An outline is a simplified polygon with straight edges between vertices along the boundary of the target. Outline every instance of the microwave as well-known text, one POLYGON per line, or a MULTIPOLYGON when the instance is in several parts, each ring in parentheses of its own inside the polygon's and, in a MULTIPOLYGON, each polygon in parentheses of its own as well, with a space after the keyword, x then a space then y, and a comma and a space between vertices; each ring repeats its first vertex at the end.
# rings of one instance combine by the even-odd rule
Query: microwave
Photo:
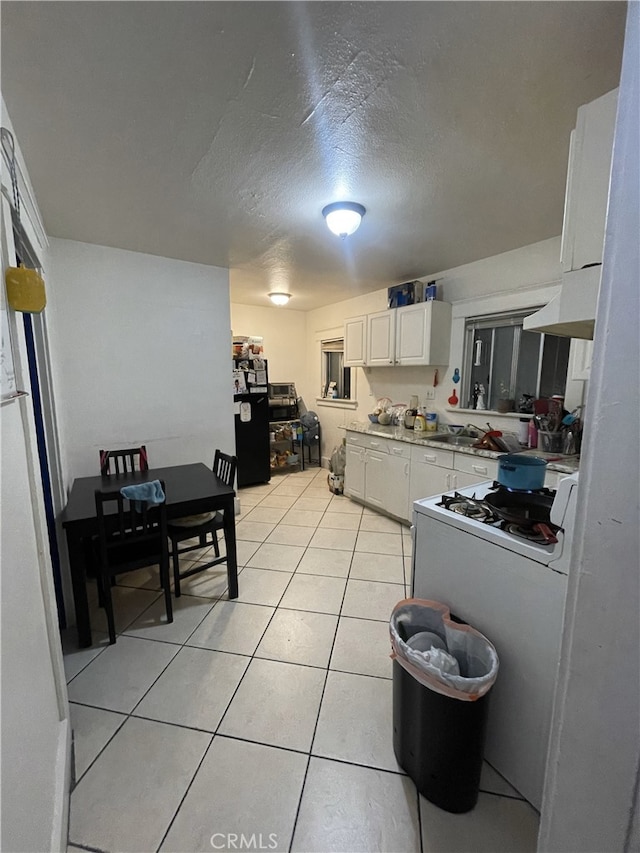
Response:
POLYGON ((268 395, 270 400, 276 400, 280 401, 289 400, 293 402, 297 399, 297 395, 295 387, 295 383, 269 383, 268 388, 268 395))
POLYGON ((269 399, 269 421, 284 421, 297 420, 299 416, 299 411, 297 403, 295 401, 290 403, 280 403, 269 399))

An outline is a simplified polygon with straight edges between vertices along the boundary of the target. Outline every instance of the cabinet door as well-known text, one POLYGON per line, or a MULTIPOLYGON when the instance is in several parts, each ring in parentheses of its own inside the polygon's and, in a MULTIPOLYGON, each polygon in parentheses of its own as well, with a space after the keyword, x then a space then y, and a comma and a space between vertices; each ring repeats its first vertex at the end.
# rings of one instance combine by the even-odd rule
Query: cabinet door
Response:
POLYGON ((365 453, 365 489, 364 498, 366 502, 376 507, 383 509, 385 508, 385 495, 388 485, 386 477, 387 471, 387 464, 388 454, 381 452, 367 450, 365 453))
POLYGON ((344 366, 362 366, 366 364, 366 342, 367 318, 366 315, 347 319, 344 325, 344 366))
POLYGON ((498 462, 493 459, 470 454, 454 453, 454 466, 456 473, 460 472, 464 472, 464 476, 459 478, 452 488, 461 488, 465 485, 471 485, 489 480, 496 480, 498 475, 498 462))
POLYGON ((346 449, 345 476, 344 491, 346 495, 355 497, 364 501, 365 489, 365 451, 360 447, 347 444, 346 449))
POLYGON ((449 356, 451 321, 451 304, 443 302, 431 301, 417 305, 402 307, 396 310, 396 363, 402 365, 431 365, 448 364, 449 356))
POLYGON ((396 360, 399 365, 421 365, 428 364, 429 347, 430 343, 430 322, 431 312, 427 310, 431 303, 422 303, 422 304, 403 307, 396 309, 396 360))
POLYGON ((389 454, 387 458, 387 473, 384 509, 399 519, 410 520, 409 499, 409 482, 410 462, 408 458, 399 457, 389 454))
POLYGON ((593 341, 585 339, 573 339, 571 343, 569 369, 569 377, 573 380, 589 380, 590 376, 591 365, 593 346, 593 341))
POLYGON ((481 482, 485 482, 488 478, 466 473, 464 472, 456 471, 452 473, 451 482, 451 490, 465 488, 481 482))
POLYGON ((367 353, 366 364, 370 366, 388 366, 394 364, 395 358, 395 311, 389 310, 367 316, 367 353))
POLYGON ((412 462, 410 472, 409 498, 410 502, 409 510, 412 514, 412 505, 414 501, 441 494, 450 490, 450 483, 453 470, 433 465, 412 462))
POLYGON ((572 135, 567 180, 561 256, 562 268, 564 272, 580 269, 587 265, 602 262, 604 237, 617 102, 617 89, 578 109, 576 128, 572 135))

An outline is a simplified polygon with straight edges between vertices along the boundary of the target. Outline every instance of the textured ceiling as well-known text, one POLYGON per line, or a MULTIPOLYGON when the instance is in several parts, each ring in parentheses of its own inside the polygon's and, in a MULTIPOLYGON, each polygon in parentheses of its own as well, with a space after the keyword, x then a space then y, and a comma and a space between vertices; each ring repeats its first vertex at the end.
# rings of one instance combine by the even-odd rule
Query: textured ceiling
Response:
POLYGON ((199 2, 2 2, 2 90, 26 159, 49 235, 231 268, 232 300, 265 306, 269 290, 284 289, 295 295, 288 307, 305 310, 560 234, 569 137, 577 108, 618 84, 626 6, 618 2, 199 2), (330 234, 321 217, 322 206, 339 199, 357 200, 368 209, 360 230, 344 241, 330 234))

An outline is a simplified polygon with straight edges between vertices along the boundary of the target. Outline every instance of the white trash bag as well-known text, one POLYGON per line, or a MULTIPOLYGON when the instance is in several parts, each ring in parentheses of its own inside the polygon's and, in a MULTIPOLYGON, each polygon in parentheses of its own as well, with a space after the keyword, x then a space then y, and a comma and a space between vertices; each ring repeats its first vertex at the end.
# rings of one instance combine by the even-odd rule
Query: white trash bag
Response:
POLYGON ((449 608, 442 603, 414 598, 401 601, 395 607, 391 615, 389 626, 393 658, 421 684, 438 693, 465 701, 474 701, 486 694, 496 680, 499 664, 497 653, 492 643, 481 633, 469 625, 458 623, 451 619, 449 608))
POLYGON ((344 475, 346 464, 346 449, 344 443, 338 447, 334 448, 329 464, 330 473, 327 480, 330 491, 335 494, 342 494, 344 487, 344 475))

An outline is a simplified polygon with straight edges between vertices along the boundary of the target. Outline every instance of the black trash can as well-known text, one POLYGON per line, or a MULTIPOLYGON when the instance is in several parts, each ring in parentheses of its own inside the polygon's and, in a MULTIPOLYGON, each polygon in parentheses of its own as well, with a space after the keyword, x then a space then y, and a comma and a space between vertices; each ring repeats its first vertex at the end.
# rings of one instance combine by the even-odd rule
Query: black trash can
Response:
POLYGON ((478 798, 491 687, 497 674, 498 662, 494 647, 483 635, 451 616, 447 607, 439 603, 413 599, 398 604, 392 614, 390 626, 394 656, 393 667, 393 745, 397 761, 415 783, 419 792, 438 807, 453 813, 467 812, 474 808, 478 798), (423 656, 425 670, 421 668, 420 656, 406 644, 415 634, 426 631, 437 634, 459 664, 460 675, 438 674, 430 664, 428 654, 423 656))

